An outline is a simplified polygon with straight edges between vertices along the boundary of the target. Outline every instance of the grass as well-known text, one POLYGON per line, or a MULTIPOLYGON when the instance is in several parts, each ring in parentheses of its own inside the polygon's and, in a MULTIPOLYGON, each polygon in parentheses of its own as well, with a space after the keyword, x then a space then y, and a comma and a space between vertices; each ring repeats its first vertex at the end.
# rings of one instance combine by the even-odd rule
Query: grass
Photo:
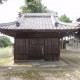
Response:
POLYGON ((37 80, 41 78, 48 77, 53 77, 51 76, 59 77, 64 76, 68 73, 71 73, 71 71, 65 71, 67 72, 61 71, 57 71, 59 72, 54 71, 50 71, 38 70, 31 70, 27 71, 23 71, 15 72, 10 72, 2 76, 10 76, 17 77, 21 77, 25 79, 37 79, 37 80))
POLYGON ((9 58, 0 58, 0 63, 1 65, 5 63, 8 63, 13 61, 13 58, 11 57, 9 58))
POLYGON ((0 48, 0 58, 5 58, 9 57, 13 55, 12 52, 12 47, 8 47, 4 48, 0 48))
POLYGON ((13 61, 13 57, 12 59, 13 56, 12 51, 12 47, 8 47, 4 48, 0 48, 0 65, 6 63, 13 61))
POLYGON ((5 77, 16 77, 23 78, 23 80, 25 79, 30 80, 41 80, 39 79, 44 80, 42 76, 40 76, 39 71, 35 70, 36 71, 30 70, 28 71, 24 70, 26 71, 21 71, 15 72, 17 71, 13 72, 9 72, 3 75, 5 77))
MULTIPOLYGON (((3 75, 4 77, 19 77, 19 78, 22 78, 23 80, 26 80, 27 79, 27 80, 45 80, 45 78, 49 77, 48 78, 55 77, 55 79, 50 79, 50 80, 57 80, 58 77, 58 80, 75 80, 74 78, 75 78, 75 76, 76 76, 76 80, 80 80, 80 79, 78 79, 78 77, 77 76, 79 76, 80 74, 77 74, 77 76, 75 74, 73 71, 48 71, 46 70, 45 72, 44 70, 29 70, 27 71, 25 70, 25 71, 19 71, 17 72, 15 71, 15 72, 9 72, 3 75), (64 78, 66 78, 64 79, 64 78), (72 76, 73 76, 73 77, 72 76), (70 79, 71 78, 71 79, 70 79), (73 79, 72 78, 73 78, 73 79)), ((49 79, 46 79, 49 80, 49 79)))

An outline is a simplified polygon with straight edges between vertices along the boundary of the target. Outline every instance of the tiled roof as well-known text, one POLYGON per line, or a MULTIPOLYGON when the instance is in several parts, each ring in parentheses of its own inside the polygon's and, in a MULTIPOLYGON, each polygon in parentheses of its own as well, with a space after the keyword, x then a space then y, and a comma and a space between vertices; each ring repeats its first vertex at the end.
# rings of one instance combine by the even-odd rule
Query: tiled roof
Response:
POLYGON ((75 26, 71 26, 63 23, 59 21, 57 16, 55 14, 45 13, 26 13, 28 14, 23 14, 21 18, 17 21, 3 24, 0 24, 0 29, 8 29, 19 30, 23 29, 22 30, 24 29, 31 30, 60 30, 65 29, 63 30, 70 29, 75 29, 79 28, 75 26), (55 23, 57 22, 57 27, 55 23), (16 25, 17 24, 19 25, 16 25))

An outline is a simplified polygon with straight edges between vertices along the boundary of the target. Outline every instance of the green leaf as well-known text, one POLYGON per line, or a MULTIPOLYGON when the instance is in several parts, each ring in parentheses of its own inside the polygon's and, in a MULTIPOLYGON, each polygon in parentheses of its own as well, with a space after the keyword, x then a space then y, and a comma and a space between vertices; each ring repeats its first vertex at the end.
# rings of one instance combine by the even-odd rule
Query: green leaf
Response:
POLYGON ((24 13, 45 13, 49 12, 49 11, 46 6, 44 6, 41 2, 41 0, 25 0, 25 5, 23 6, 21 6, 21 12, 24 13))
POLYGON ((65 14, 60 16, 60 20, 63 22, 70 23, 72 23, 72 19, 71 21, 69 17, 68 18, 65 14))

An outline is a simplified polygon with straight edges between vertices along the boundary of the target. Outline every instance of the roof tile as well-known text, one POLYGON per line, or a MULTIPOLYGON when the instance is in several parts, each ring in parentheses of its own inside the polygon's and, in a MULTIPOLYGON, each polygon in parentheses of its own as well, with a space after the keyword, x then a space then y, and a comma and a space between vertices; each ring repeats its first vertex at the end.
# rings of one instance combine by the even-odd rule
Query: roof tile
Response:
POLYGON ((73 27, 59 21, 58 21, 58 17, 56 17, 56 15, 48 13, 26 13, 28 14, 23 14, 22 16, 18 21, 20 24, 20 26, 18 27, 16 26, 16 22, 17 21, 8 23, 2 24, 0 24, 0 28, 3 29, 18 29, 19 30, 24 29, 28 29, 32 30, 30 29, 34 30, 38 30, 36 29, 41 30, 39 29, 43 30, 47 29, 46 30, 48 29, 49 31, 49 29, 56 30, 61 30, 65 29, 63 30, 70 29, 76 29, 79 27, 74 28, 76 27, 74 25, 73 27), (55 25, 56 20, 59 23, 57 28, 55 25))

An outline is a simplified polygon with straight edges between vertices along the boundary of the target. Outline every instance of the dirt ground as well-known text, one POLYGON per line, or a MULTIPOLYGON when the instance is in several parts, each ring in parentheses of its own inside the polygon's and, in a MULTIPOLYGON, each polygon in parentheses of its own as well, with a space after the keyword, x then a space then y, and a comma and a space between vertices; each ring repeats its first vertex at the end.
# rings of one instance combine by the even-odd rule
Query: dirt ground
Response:
POLYGON ((68 51, 63 50, 62 52, 61 50, 61 57, 59 62, 52 62, 36 61, 35 63, 35 61, 24 63, 20 64, 22 63, 17 64, 13 64, 13 61, 11 62, 0 65, 0 80, 80 80, 80 52, 76 52, 68 51))

